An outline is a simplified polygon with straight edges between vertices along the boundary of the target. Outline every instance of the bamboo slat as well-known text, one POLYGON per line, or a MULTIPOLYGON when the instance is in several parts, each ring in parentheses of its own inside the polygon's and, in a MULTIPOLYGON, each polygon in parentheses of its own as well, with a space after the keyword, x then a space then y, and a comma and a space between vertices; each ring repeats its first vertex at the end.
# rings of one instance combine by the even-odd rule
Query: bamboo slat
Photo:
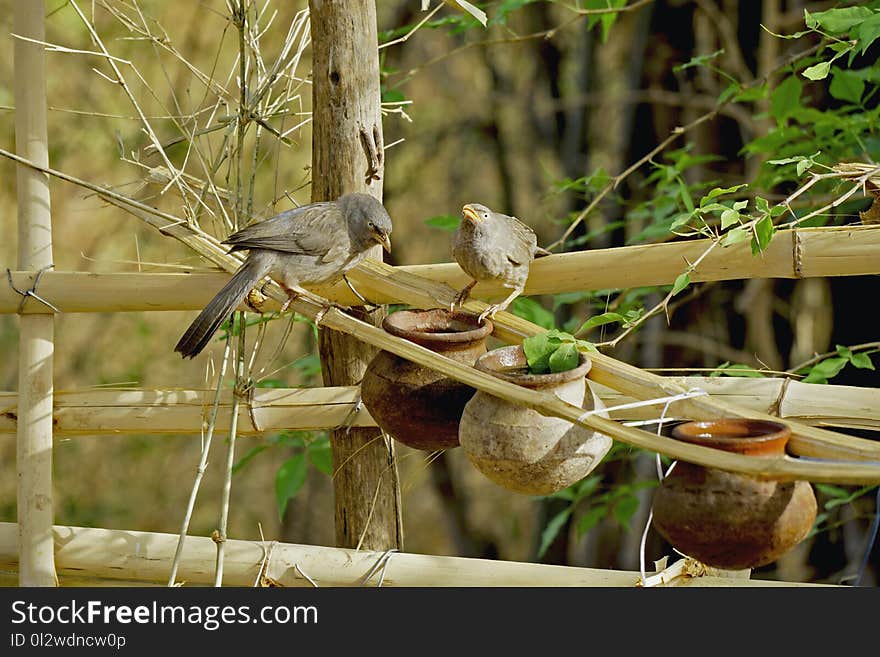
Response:
MULTIPOLYGON (((61 436, 134 434, 188 434, 200 432, 213 400, 214 390, 127 390, 102 389, 70 392, 55 391, 54 433, 61 436)), ((686 389, 701 388, 714 397, 759 412, 768 413, 778 408, 778 418, 792 419, 812 425, 844 427, 880 431, 880 389, 827 385, 820 386, 775 378, 691 377, 668 377, 670 381, 686 389)), ((258 435, 291 429, 314 430, 339 427, 351 416, 352 426, 368 427, 376 424, 364 406, 355 412, 360 390, 356 385, 339 387, 254 389, 239 412, 238 431, 240 435, 258 435)), ((16 392, 0 392, 0 434, 16 433, 16 392)), ((656 419, 661 411, 659 405, 611 411, 610 418, 623 421, 656 419)), ((606 406, 628 404, 636 399, 592 381, 592 386, 606 406)), ((223 391, 220 400, 216 430, 227 431, 231 423, 232 391, 223 391)))
MULTIPOLYGON (((747 241, 713 251, 690 277, 693 282, 758 278, 796 278, 833 276, 880 275, 880 225, 780 230, 761 257, 752 256, 747 241)), ((201 309, 229 278, 227 273, 202 271, 189 273, 123 273, 45 272, 39 283, 40 295, 64 312, 109 312, 201 309)), ((709 240, 690 240, 670 243, 620 247, 554 255, 538 259, 532 266, 524 295, 533 295, 669 284, 710 245, 709 240)), ((470 281, 456 263, 443 263, 394 267, 393 271, 412 274, 459 289, 470 281)), ((359 301, 343 282, 336 285, 312 288, 316 293, 334 302, 349 305, 359 301)), ((0 287, 0 313, 16 313, 21 298, 7 287, 0 287)), ((499 284, 481 283, 472 290, 475 298, 496 298, 507 294, 499 284)), ((378 303, 397 303, 402 300, 379 286, 370 288, 368 297, 378 303)), ((33 285, 35 272, 18 271, 12 273, 16 288, 26 289, 33 285)), ((37 303, 28 303, 24 313, 45 313, 47 309, 37 303)), ((265 308, 270 311, 280 306, 270 301, 265 308)))
MULTIPOLYGON (((286 587, 312 587, 305 574, 319 586, 377 586, 381 576, 383 587, 635 587, 641 578, 638 572, 596 569, 532 563, 394 552, 387 555, 381 551, 355 550, 342 548, 227 539, 224 586, 249 587, 260 581, 286 587)), ((158 584, 165 582, 178 537, 173 534, 63 526, 55 526, 54 531, 59 575, 80 578, 86 573, 97 581, 120 581, 158 584)), ((190 536, 185 544, 178 577, 186 586, 210 585, 213 581, 216 546, 209 537, 190 536)), ((784 582, 743 578, 737 573, 721 573, 726 576, 677 577, 666 586, 768 587, 783 586, 821 586, 816 584, 784 582)), ((18 529, 14 523, 0 523, 0 570, 14 570, 18 559, 15 537, 18 529)))

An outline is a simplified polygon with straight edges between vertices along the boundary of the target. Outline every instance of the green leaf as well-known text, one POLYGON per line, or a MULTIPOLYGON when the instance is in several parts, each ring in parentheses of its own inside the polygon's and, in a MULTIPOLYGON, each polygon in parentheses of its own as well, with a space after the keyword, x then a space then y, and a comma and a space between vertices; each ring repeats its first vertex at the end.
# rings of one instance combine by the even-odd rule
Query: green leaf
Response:
POLYGON ((381 101, 384 103, 399 103, 407 100, 405 95, 401 91, 397 89, 390 89, 386 90, 383 90, 381 94, 381 101))
POLYGON ((633 494, 628 494, 618 501, 613 508, 613 513, 615 518, 623 527, 628 529, 632 517, 638 509, 639 505, 639 498, 633 494))
POLYGON ((529 367, 529 371, 536 374, 545 373, 550 370, 549 359, 562 342, 558 338, 544 333, 529 337, 524 339, 522 344, 527 360, 529 367))
POLYGON ((755 370, 754 366, 738 363, 732 364, 725 362, 720 365, 710 373, 710 377, 728 376, 754 378, 763 378, 763 374, 755 370))
POLYGON ((800 99, 802 88, 802 84, 800 80, 794 76, 790 76, 778 85, 771 96, 771 114, 780 123, 786 118, 795 110, 800 107, 800 99))
POLYGON ((816 483, 814 485, 817 490, 828 497, 837 498, 842 498, 847 497, 851 492, 847 489, 839 486, 828 484, 816 483))
POLYGON ((541 559, 567 522, 572 511, 572 507, 568 507, 558 513, 548 522, 541 535, 541 539, 537 557, 541 559))
POLYGON ((709 191, 706 196, 703 197, 700 202, 700 207, 703 208, 709 201, 722 195, 732 193, 748 186, 748 184, 739 184, 732 187, 724 188, 716 187, 709 191))
POLYGON ((805 20, 807 27, 814 29, 821 28, 833 34, 839 34, 847 32, 854 26, 864 22, 875 13, 870 9, 865 7, 847 7, 812 13, 805 10, 805 20))
POLYGON ((255 447, 251 449, 240 459, 233 465, 232 474, 236 474, 240 470, 258 454, 267 449, 268 445, 263 444, 255 447))
POLYGON ((680 292, 687 287, 690 283, 689 272, 685 272, 676 277, 670 296, 674 296, 680 292))
POLYGON ((852 355, 850 361, 855 368, 874 370, 875 368, 869 355, 865 353, 857 353, 852 355))
POLYGON ((807 78, 814 81, 826 78, 830 71, 831 61, 826 62, 822 62, 809 67, 802 72, 802 75, 807 78))
POLYGON ((333 475, 332 454, 332 449, 329 441, 329 437, 324 437, 311 442, 308 446, 308 453, 310 462, 321 472, 329 476, 333 475))
POLYGON ((577 536, 580 537, 596 526, 607 514, 607 507, 601 505, 590 508, 579 520, 576 527, 577 536))
POLYGON ((769 202, 761 196, 756 196, 755 200, 756 208, 760 213, 766 214, 770 214, 770 209, 769 202))
POLYGON ((554 373, 571 370, 577 367, 579 362, 579 352, 576 346, 572 343, 562 343, 550 356, 548 362, 550 371, 554 373))
POLYGON ((740 222, 740 213, 733 209, 728 209, 721 213, 721 230, 725 230, 729 227, 740 222))
POLYGON ((726 247, 744 240, 749 237, 749 232, 744 227, 738 227, 731 230, 726 234, 721 243, 723 247, 726 247))
POLYGON ((707 55, 701 55, 693 57, 686 63, 674 66, 673 67, 673 72, 679 72, 692 67, 698 67, 703 66, 710 61, 718 57, 724 53, 723 48, 707 55))
POLYGON ((425 220, 425 224, 431 227, 451 232, 457 230, 458 227, 461 221, 461 217, 452 215, 438 215, 425 220))
POLYGON ((864 54, 867 49, 880 35, 880 13, 876 13, 862 22, 854 33, 857 39, 857 47, 860 47, 860 54, 864 54))
POLYGON ((766 215, 756 223, 754 229, 754 233, 751 246, 753 255, 763 252, 769 243, 776 229, 769 215, 766 215))
POLYGON ((288 501, 297 494, 305 482, 307 471, 307 464, 305 452, 300 452, 283 463, 277 471, 275 484, 276 500, 279 512, 279 519, 283 519, 288 501))
POLYGON ((576 333, 580 334, 598 326, 600 326, 615 322, 625 323, 626 319, 621 314, 613 312, 607 312, 592 317, 583 323, 576 333))
POLYGON ((829 93, 835 98, 855 104, 859 104, 865 88, 865 81, 860 75, 846 69, 840 69, 835 67, 833 76, 829 88, 829 93))
POLYGON ((806 383, 827 383, 827 381, 837 375, 845 366, 850 361, 844 357, 830 357, 818 363, 811 368, 809 373, 802 381, 806 383))
POLYGON ((796 166, 796 172, 798 176, 803 176, 804 172, 811 168, 815 163, 812 159, 804 159, 799 162, 796 166))

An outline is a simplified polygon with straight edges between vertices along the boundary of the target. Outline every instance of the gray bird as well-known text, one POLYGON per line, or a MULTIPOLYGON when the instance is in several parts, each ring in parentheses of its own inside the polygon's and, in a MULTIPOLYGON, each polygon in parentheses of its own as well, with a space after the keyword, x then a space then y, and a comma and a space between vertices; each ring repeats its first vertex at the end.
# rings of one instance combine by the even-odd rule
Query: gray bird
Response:
POLYGON ((523 290, 529 274, 529 269, 533 258, 551 254, 537 245, 537 237, 533 230, 517 218, 492 211, 484 205, 473 203, 462 207, 463 219, 453 238, 453 256, 462 269, 473 279, 455 298, 452 307, 459 306, 467 299, 472 288, 479 282, 500 281, 504 288, 513 289, 509 296, 499 303, 488 306, 480 315, 480 322, 486 317, 493 317, 500 310, 504 310, 523 290))
POLYGON ((314 203, 286 211, 260 222, 253 223, 229 236, 223 243, 231 245, 230 251, 249 250, 248 257, 227 283, 206 306, 182 336, 174 349, 185 358, 199 354, 219 327, 263 278, 269 276, 285 289, 289 297, 282 307, 282 313, 297 295, 303 293, 302 286, 335 282, 365 258, 368 248, 380 244, 389 253, 391 248, 392 221, 382 203, 368 194, 351 193, 340 196, 336 201, 314 203))

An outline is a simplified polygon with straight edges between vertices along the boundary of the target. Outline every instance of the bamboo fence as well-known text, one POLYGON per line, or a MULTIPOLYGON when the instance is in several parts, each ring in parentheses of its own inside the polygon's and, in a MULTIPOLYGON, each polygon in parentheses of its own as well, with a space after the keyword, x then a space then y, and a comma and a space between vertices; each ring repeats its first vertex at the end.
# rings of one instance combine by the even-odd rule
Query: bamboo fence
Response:
MULTIPOLYGON (((55 405, 52 420, 56 436, 138 434, 184 434, 199 433, 214 399, 215 390, 190 390, 99 389, 72 392, 55 390, 55 405)), ((781 419, 790 419, 814 426, 840 427, 880 431, 880 389, 826 385, 822 386, 775 378, 690 377, 669 377, 670 381, 686 389, 700 388, 716 398, 761 413, 772 412, 781 419)), ((365 407, 358 408, 359 386, 313 388, 253 388, 239 408, 237 430, 240 435, 259 435, 292 429, 307 430, 333 429, 346 423, 358 427, 375 427, 375 422, 365 407)), ((0 392, 0 434, 14 434, 17 426, 17 392, 0 392)), ((657 419, 657 407, 638 407, 610 411, 610 418, 619 421, 639 421, 657 419)), ((221 391, 215 430, 226 431, 230 428, 234 404, 233 391, 221 391)), ((592 387, 606 406, 629 404, 638 400, 593 382, 592 387)))
MULTIPOLYGON (((636 587, 642 579, 639 572, 395 552, 387 552, 227 539, 225 585, 241 587, 266 586, 301 587, 358 586, 425 587, 636 587)), ((175 552, 178 537, 174 534, 62 526, 55 526, 54 531, 57 549, 55 557, 62 585, 159 585, 167 578, 167 567, 175 552)), ((669 568, 671 574, 666 586, 735 587, 822 586, 817 584, 797 584, 768 580, 751 580, 747 571, 698 570, 694 577, 669 568)), ((190 537, 182 555, 178 578, 188 586, 210 586, 213 582, 216 546, 209 537, 190 537)), ((18 564, 15 536, 17 527, 12 523, 0 523, 0 583, 6 570, 8 579, 18 564)))
MULTIPOLYGON (((18 433, 19 524, 0 523, 0 568, 18 569, 20 585, 55 585, 57 567, 63 575, 135 582, 165 582, 179 535, 52 526, 51 481, 52 422, 57 418, 59 434, 116 431, 200 430, 212 398, 204 391, 90 391, 52 397, 53 316, 50 307, 5 288, 0 291, 0 312, 21 314, 20 378, 18 396, 3 393, 0 431, 18 433)), ((344 304, 358 303, 346 287, 338 286, 295 299, 290 308, 314 320, 319 327, 340 332, 433 369, 480 390, 675 459, 762 476, 844 484, 880 484, 880 444, 813 426, 876 426, 877 404, 868 392, 838 391, 849 406, 817 416, 813 391, 786 381, 764 391, 756 379, 727 396, 714 382, 698 385, 707 394, 678 401, 670 406, 669 415, 697 419, 732 416, 774 419, 812 402, 812 415, 785 416, 793 431, 790 453, 824 461, 786 457, 757 459, 675 441, 580 409, 550 394, 528 390, 463 365, 350 316, 322 297, 344 304)), ((185 220, 47 167, 42 3, 15 2, 15 32, 35 41, 16 40, 16 137, 19 155, 0 150, 0 154, 19 162, 20 263, 10 282, 21 291, 31 289, 63 312, 200 309, 229 274, 86 274, 48 271, 52 263, 47 174, 82 186, 162 232, 183 242, 225 272, 237 270, 243 256, 229 253, 216 239, 185 220)), ((744 278, 877 275, 880 271, 880 226, 781 230, 760 258, 753 257, 746 242, 706 252, 712 242, 695 240, 549 256, 536 262, 524 294, 535 295, 581 290, 670 284, 692 261, 700 264, 689 276, 693 282, 744 278)), ((381 576, 389 585, 633 586, 639 574, 543 565, 226 540, 227 585, 304 585, 308 571, 320 585, 368 584, 381 576)), ((351 410, 356 387, 304 391, 256 391, 238 414, 233 410, 241 400, 222 399, 228 426, 259 433, 290 422, 332 428, 351 410)), ((467 279, 454 263, 394 268, 368 259, 349 275, 358 290, 377 303, 402 303, 417 307, 446 307, 467 279)), ((600 353, 593 353, 589 378, 611 398, 649 400, 679 395, 694 387, 691 381, 654 375, 600 353)), ((179 577, 193 584, 215 584, 217 549, 212 539, 192 537, 183 554, 179 577)), ((544 329, 507 313, 497 313, 495 337, 514 345, 544 329)), ((493 298, 501 289, 483 284, 474 288, 474 297, 493 298)), ((287 299, 281 288, 272 282, 263 289, 276 303, 287 299)), ((481 312, 487 303, 471 299, 464 310, 481 312)), ((370 426, 368 414, 359 413, 354 426, 370 426)), ((743 585, 771 585, 746 581, 743 585)))

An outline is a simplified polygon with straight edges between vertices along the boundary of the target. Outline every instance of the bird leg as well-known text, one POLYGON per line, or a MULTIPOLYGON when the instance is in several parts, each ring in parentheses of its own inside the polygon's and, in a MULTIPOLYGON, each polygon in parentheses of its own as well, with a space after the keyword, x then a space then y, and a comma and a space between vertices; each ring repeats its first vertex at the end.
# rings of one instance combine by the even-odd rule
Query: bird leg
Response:
POLYGON ((477 280, 473 280, 460 291, 457 294, 450 305, 450 311, 454 311, 457 305, 459 308, 468 298, 473 287, 477 284, 477 280))
POLYGON ((489 305, 479 316, 478 321, 482 322, 486 317, 493 318, 498 311, 504 311, 515 298, 520 295, 524 288, 518 287, 513 290, 510 295, 501 302, 496 304, 489 305))

